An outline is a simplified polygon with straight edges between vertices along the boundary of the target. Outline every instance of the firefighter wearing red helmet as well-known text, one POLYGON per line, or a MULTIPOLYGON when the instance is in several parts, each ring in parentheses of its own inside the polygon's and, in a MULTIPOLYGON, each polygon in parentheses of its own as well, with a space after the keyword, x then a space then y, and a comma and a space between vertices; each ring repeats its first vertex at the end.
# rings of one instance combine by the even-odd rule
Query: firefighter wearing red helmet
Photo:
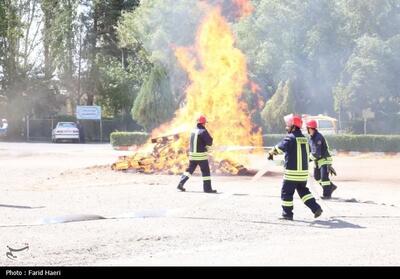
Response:
POLYGON ((177 188, 182 191, 186 191, 187 190, 183 187, 189 178, 193 173, 199 164, 202 175, 203 183, 203 188, 204 192, 209 193, 216 193, 217 191, 212 189, 211 182, 210 168, 209 166, 207 150, 211 147, 213 143, 213 139, 205 127, 207 121, 205 116, 201 115, 197 120, 197 124, 196 128, 192 132, 190 137, 189 148, 189 166, 186 170, 182 176, 177 188))
POLYGON ((273 160, 273 156, 279 154, 285 154, 284 175, 283 185, 281 191, 282 208, 283 210, 281 219, 289 220, 293 220, 293 196, 296 189, 304 204, 314 213, 315 219, 322 214, 322 209, 313 196, 307 187, 309 154, 309 145, 307 140, 301 132, 302 120, 300 116, 291 114, 284 117, 286 128, 288 135, 269 152, 268 160, 273 160))
POLYGON ((329 178, 329 173, 337 175, 332 166, 332 158, 329 151, 329 147, 327 142, 323 135, 317 130, 317 121, 312 119, 306 122, 307 131, 310 136, 310 141, 311 151, 310 158, 314 163, 314 177, 318 183, 322 186, 323 190, 323 196, 320 198, 326 199, 330 199, 332 194, 338 187, 332 183, 329 178))

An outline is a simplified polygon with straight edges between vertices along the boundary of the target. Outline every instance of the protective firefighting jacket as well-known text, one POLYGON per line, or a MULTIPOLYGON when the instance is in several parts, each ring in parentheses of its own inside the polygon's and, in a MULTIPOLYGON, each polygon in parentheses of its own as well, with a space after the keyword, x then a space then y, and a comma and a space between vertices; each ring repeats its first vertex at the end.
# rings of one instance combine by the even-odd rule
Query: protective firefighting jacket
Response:
POLYGON ((213 139, 208 132, 205 127, 201 124, 197 124, 197 127, 192 131, 190 139, 189 160, 197 161, 206 160, 208 159, 207 152, 208 147, 212 146, 213 140, 213 139))
POLYGON ((302 182, 307 181, 309 173, 308 172, 308 164, 310 149, 307 139, 305 138, 300 129, 296 128, 293 132, 289 133, 283 140, 274 147, 274 152, 280 154, 285 154, 284 159, 285 159, 284 166, 284 180, 302 182))
POLYGON ((324 165, 327 165, 332 164, 332 158, 329 151, 329 147, 327 142, 323 136, 324 135, 320 134, 316 129, 315 132, 310 138, 311 153, 310 158, 311 159, 315 162, 316 167, 319 168, 324 165))

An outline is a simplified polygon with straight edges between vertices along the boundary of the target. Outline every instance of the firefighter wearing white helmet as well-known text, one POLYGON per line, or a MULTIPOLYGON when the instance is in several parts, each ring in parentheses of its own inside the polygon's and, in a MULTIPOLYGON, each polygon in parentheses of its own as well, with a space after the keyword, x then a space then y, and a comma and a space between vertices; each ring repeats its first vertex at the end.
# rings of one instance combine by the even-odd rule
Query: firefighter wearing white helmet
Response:
POLYGON ((302 120, 300 116, 291 114, 284 117, 286 128, 288 135, 269 152, 268 160, 273 160, 273 156, 279 154, 285 154, 284 175, 283 185, 281 190, 282 208, 283 210, 281 219, 289 220, 293 220, 293 196, 296 189, 304 204, 314 213, 315 219, 322 214, 322 209, 306 186, 308 177, 308 165, 310 148, 307 140, 301 132, 302 120))

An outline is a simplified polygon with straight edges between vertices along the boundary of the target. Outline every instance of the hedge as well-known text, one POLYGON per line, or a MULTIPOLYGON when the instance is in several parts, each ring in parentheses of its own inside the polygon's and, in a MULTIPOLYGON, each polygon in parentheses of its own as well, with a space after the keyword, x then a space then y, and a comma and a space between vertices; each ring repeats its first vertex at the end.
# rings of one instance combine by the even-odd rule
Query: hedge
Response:
POLYGON ((145 132, 114 132, 110 134, 110 141, 113 147, 114 146, 128 146, 144 144, 148 139, 149 138, 149 134, 145 132))
MULTIPOLYGON (((334 149, 340 151, 370 152, 400 152, 400 135, 360 135, 342 134, 337 135, 326 135, 325 137, 328 142, 330 149, 334 149)), ((265 146, 272 146, 278 143, 285 135, 283 134, 268 134, 263 136, 263 141, 265 146)))

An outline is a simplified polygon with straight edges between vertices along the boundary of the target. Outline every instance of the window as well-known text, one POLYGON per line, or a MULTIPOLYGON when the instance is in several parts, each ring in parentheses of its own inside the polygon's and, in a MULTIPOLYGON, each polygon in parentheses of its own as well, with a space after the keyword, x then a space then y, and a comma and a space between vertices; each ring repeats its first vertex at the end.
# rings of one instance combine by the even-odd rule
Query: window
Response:
POLYGON ((334 128, 334 126, 332 122, 333 121, 325 120, 318 120, 318 128, 321 129, 327 129, 334 128))
POLYGON ((59 123, 58 126, 60 128, 76 128, 76 124, 74 123, 59 123))

